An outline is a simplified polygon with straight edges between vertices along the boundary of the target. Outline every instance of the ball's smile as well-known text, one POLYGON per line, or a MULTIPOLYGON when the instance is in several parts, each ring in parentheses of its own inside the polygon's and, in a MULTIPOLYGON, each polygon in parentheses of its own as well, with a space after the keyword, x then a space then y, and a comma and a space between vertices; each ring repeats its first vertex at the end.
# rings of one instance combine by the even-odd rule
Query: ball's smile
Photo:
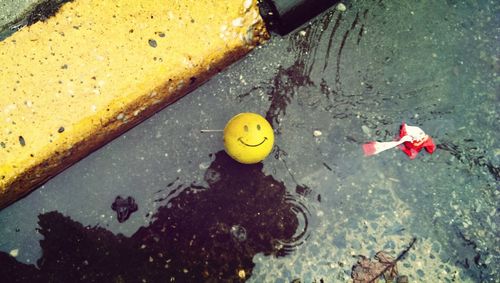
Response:
POLYGON ((245 143, 242 139, 242 137, 241 137, 237 139, 239 140, 237 141, 239 141, 246 146, 251 147, 257 147, 263 144, 267 139, 267 137, 264 137, 263 141, 257 144, 249 144, 245 143))

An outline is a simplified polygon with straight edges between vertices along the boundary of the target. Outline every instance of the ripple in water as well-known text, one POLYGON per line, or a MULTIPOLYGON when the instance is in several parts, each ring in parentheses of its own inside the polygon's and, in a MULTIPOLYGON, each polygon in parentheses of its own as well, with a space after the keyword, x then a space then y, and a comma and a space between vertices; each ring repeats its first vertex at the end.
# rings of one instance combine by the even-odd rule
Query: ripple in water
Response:
POLYGON ((297 216, 298 224, 295 234, 287 240, 277 240, 273 243, 275 247, 283 252, 279 255, 285 255, 289 254, 293 252, 309 238, 310 234, 308 229, 309 225, 309 219, 311 215, 309 210, 295 195, 287 194, 285 199, 287 203, 291 204, 291 211, 297 216))

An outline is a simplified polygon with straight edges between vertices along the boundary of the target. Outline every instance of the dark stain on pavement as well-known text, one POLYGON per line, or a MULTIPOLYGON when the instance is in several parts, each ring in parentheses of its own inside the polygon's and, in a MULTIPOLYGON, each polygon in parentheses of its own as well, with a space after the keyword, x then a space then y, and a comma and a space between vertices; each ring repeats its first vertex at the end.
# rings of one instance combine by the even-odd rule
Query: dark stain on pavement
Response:
POLYGON ((29 26, 39 21, 44 21, 53 16, 58 12, 62 5, 68 2, 72 2, 74 0, 45 0, 35 6, 33 10, 27 16, 27 25, 29 26))

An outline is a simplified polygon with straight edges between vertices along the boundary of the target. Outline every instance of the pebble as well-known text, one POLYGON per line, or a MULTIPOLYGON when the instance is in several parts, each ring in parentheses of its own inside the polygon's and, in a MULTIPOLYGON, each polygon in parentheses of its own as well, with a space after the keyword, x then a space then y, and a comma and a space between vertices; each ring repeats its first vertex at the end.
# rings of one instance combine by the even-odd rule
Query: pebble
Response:
POLYGON ((385 249, 389 249, 391 250, 395 249, 396 244, 395 243, 393 240, 391 240, 385 244, 383 248, 385 249))
POLYGON ((286 270, 283 270, 282 274, 283 278, 291 278, 292 276, 292 274, 290 270, 288 269, 284 269, 286 270))
POLYGON ((230 232, 234 239, 235 239, 240 242, 242 242, 246 240, 247 238, 247 233, 246 229, 242 226, 238 225, 233 225, 230 230, 230 232))
POLYGON ((356 239, 354 240, 353 240, 351 244, 352 248, 356 250, 360 250, 361 248, 361 243, 356 239))
POLYGON ((245 0, 244 3, 244 9, 245 11, 249 10, 252 5, 252 2, 254 1, 250 0, 245 0))
POLYGON ((238 271, 238 275, 240 279, 245 279, 246 275, 245 270, 241 269, 238 271))
POLYGON ((211 163, 205 162, 203 162, 199 164, 199 168, 202 170, 205 170, 209 168, 210 164, 211 163))
POLYGON ((232 25, 235 27, 242 27, 243 25, 243 18, 239 17, 241 18, 237 18, 232 21, 232 25))
POLYGON ((9 254, 13 257, 17 257, 19 253, 19 249, 14 249, 10 251, 9 254))
POLYGON ((346 7, 343 3, 339 3, 336 7, 336 10, 342 12, 346 11, 347 8, 346 7))
POLYGON ((313 282, 313 276, 311 272, 308 272, 304 275, 303 280, 304 278, 304 282, 313 282))
POLYGON ((439 243, 435 242, 434 242, 431 247, 432 251, 436 253, 439 253, 441 249, 441 245, 439 243))
POLYGON ((24 140, 23 136, 19 136, 19 141, 20 145, 24 147, 26 145, 25 138, 24 140))
POLYGON ((376 243, 377 241, 376 237, 372 236, 374 235, 369 235, 368 238, 369 241, 373 243, 376 243))
POLYGON ((362 124, 361 128, 364 134, 365 133, 369 138, 371 135, 371 130, 367 127, 369 126, 363 125, 362 124))
POLYGON ((345 233, 338 236, 333 237, 333 244, 338 248, 346 248, 347 242, 346 243, 345 233))
POLYGON ((148 43, 151 47, 155 48, 157 47, 157 43, 156 40, 152 39, 150 39, 149 38, 148 43))

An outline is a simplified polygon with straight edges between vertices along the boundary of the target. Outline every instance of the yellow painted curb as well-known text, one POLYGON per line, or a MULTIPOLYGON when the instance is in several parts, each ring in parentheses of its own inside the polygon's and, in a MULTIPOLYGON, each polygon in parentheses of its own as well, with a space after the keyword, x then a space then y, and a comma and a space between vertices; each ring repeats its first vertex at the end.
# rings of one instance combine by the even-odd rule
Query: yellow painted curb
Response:
POLYGON ((268 34, 259 15, 255 0, 167 0, 163 1, 113 0, 77 0, 64 5, 56 16, 23 29, 0 43, 0 208, 9 204, 102 145, 194 88, 268 38, 268 34))

